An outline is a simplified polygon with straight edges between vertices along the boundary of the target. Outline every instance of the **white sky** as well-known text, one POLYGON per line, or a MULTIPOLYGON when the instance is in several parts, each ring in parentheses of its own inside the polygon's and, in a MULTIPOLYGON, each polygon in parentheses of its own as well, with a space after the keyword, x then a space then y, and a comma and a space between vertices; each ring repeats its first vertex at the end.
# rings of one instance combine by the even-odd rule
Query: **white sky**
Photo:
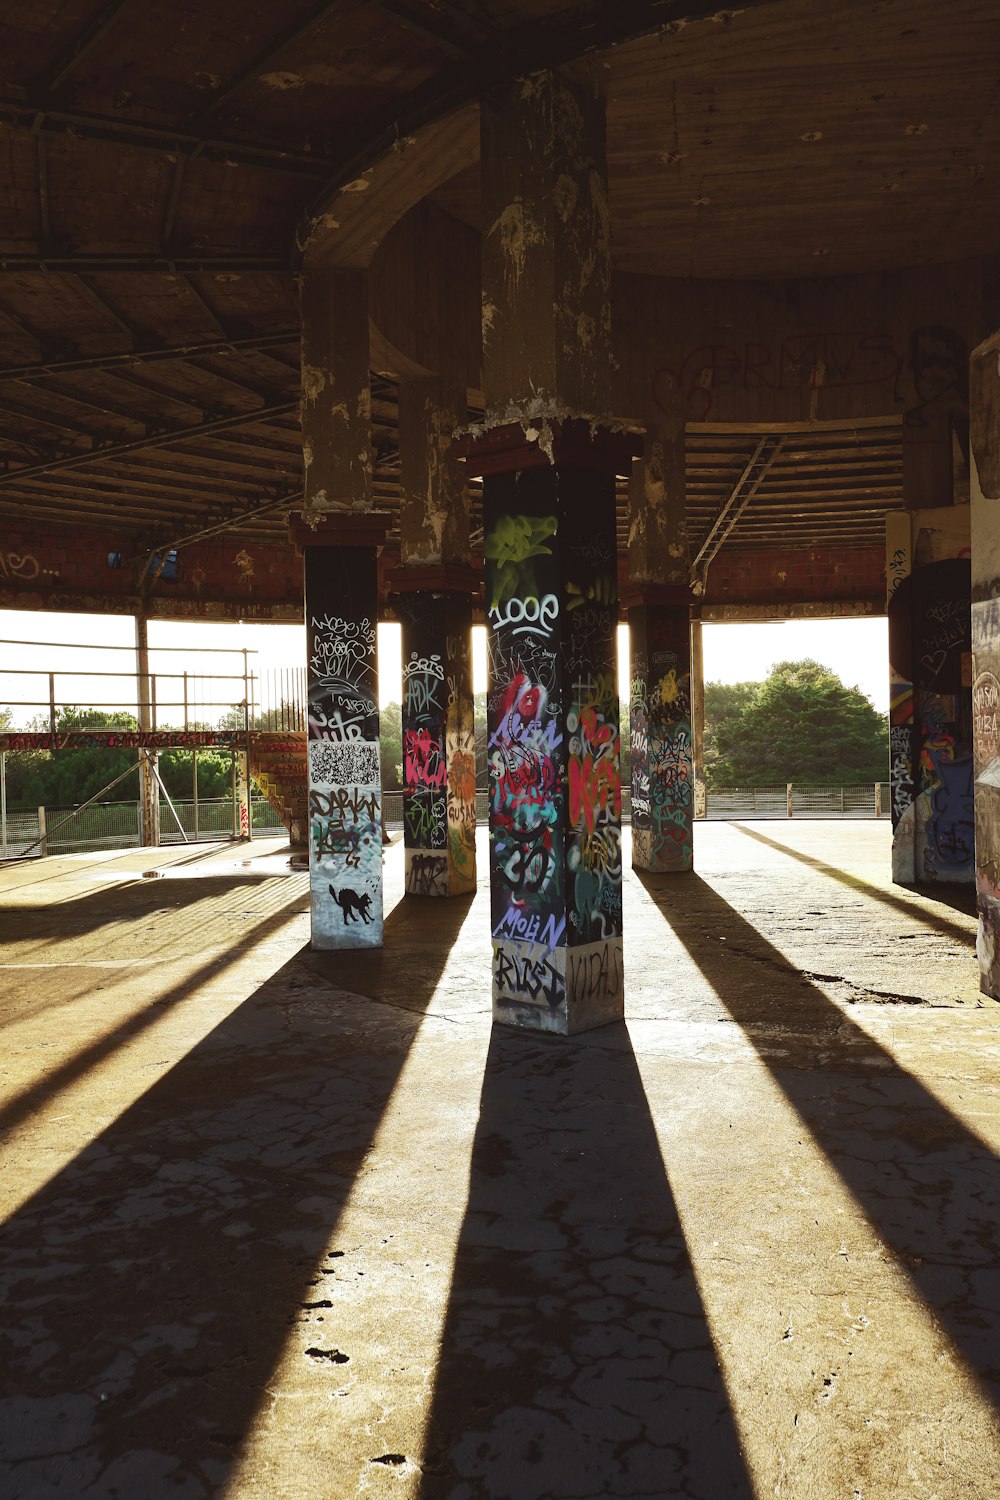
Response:
MULTIPOLYGON (((129 617, 0 611, 0 706, 31 698, 38 706, 15 708, 15 723, 24 724, 43 711, 48 699, 48 671, 57 671, 57 702, 96 707, 99 699, 125 699, 134 707, 134 686, 125 676, 117 680, 92 677, 95 672, 134 672, 134 621, 129 617), (95 648, 118 646, 126 650, 79 649, 82 644, 95 648), (31 676, 14 675, 13 668, 31 669, 31 676)), ((888 708, 888 652, 886 619, 878 617, 827 621, 795 621, 761 624, 706 624, 703 631, 705 678, 725 682, 762 680, 776 661, 812 657, 837 672, 847 685, 857 685, 883 713, 888 708)), ((227 624, 152 620, 149 626, 149 646, 171 649, 153 651, 151 664, 157 673, 242 674, 242 648, 252 651, 259 673, 278 673, 305 664, 305 631, 303 625, 227 624)), ((397 624, 379 625, 380 701, 384 703, 401 699, 400 633, 397 624)), ((473 635, 474 690, 486 689, 485 629, 476 626, 473 635)), ((242 699, 242 682, 234 681, 214 688, 214 701, 219 705, 242 699)), ((168 683, 164 675, 158 690, 158 699, 183 697, 183 682, 168 683)), ((627 694, 628 671, 623 649, 625 629, 620 627, 621 678, 627 694)), ((199 689, 190 681, 189 696, 194 711, 199 689)), ((283 690, 280 676, 276 683, 277 695, 283 690)))

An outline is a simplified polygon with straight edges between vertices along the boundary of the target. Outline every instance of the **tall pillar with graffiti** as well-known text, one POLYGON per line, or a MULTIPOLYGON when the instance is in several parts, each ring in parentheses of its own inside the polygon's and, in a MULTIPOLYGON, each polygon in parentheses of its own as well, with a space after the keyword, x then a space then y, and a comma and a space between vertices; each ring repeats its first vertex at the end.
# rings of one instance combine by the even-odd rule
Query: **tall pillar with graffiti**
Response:
POLYGON ((563 1034, 602 1024, 623 1015, 620 739, 615 646, 617 625, 616 476, 630 473, 633 441, 611 423, 610 248, 606 192, 605 111, 591 74, 543 71, 491 92, 480 107, 483 220, 489 226, 482 243, 484 423, 470 442, 471 471, 482 475, 490 683, 488 713, 494 1019, 510 1024, 563 1034))
MULTIPOLYGON (((407 895, 430 896, 462 895, 474 891, 476 883, 475 747, 471 666, 471 600, 469 592, 421 587, 399 595, 398 608, 402 627, 403 675, 403 814, 407 895)), ((419 574, 410 582, 427 582, 419 574)))
POLYGON ((458 896, 476 889, 475 745, 471 664, 472 596, 479 590, 479 577, 469 560, 469 508, 465 469, 455 450, 455 431, 465 421, 467 406, 465 380, 454 368, 448 337, 451 286, 432 270, 427 322, 428 334, 423 354, 449 373, 402 380, 399 393, 400 507, 400 565, 391 576, 402 628, 404 832, 407 896, 458 896))
POLYGON ((581 423, 552 431, 548 456, 519 429, 496 430, 477 444, 472 458, 484 474, 484 542, 489 633, 488 755, 494 1015, 497 1021, 566 1034, 617 1019, 623 1012, 620 732, 616 658, 617 599, 614 473, 631 463, 627 447, 605 430, 593 434, 581 423))
POLYGON ((336 524, 328 522, 314 543, 305 538, 305 604, 308 652, 309 847, 313 949, 348 949, 381 946, 383 922, 382 869, 382 807, 376 654, 377 554, 376 545, 331 545, 322 539, 336 534, 336 524))
POLYGON ((897 883, 971 883, 974 877, 973 757, 969 507, 947 506, 926 510, 912 510, 887 517, 886 551, 890 669, 890 769, 893 829, 892 874, 897 883))
POLYGON ((648 872, 674 873, 692 869, 693 858, 694 777, 690 671, 690 623, 686 589, 677 589, 672 600, 669 588, 650 586, 635 591, 646 601, 629 607, 630 659, 630 725, 632 784, 632 865, 648 872))
POLYGON ((656 873, 678 873, 692 869, 695 802, 694 748, 692 722, 689 551, 686 526, 684 423, 679 419, 650 428, 645 435, 643 460, 634 472, 630 492, 629 584, 631 812, 633 868, 656 873))
POLYGON ((383 926, 382 867, 382 817, 376 643, 378 600, 378 553, 389 519, 372 511, 368 294, 365 272, 336 270, 310 273, 302 278, 302 418, 305 495, 302 515, 293 519, 290 533, 304 554, 308 700, 308 808, 312 946, 318 950, 381 946, 383 926))

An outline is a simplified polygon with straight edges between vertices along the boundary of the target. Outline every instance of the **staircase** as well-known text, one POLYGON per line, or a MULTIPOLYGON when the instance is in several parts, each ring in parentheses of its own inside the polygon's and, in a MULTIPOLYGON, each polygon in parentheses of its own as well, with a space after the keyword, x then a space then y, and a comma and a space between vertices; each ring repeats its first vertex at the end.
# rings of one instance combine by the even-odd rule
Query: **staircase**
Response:
POLYGON ((250 737, 250 773, 288 830, 290 843, 293 847, 306 848, 308 836, 308 777, 307 738, 305 732, 285 732, 253 731, 250 737))

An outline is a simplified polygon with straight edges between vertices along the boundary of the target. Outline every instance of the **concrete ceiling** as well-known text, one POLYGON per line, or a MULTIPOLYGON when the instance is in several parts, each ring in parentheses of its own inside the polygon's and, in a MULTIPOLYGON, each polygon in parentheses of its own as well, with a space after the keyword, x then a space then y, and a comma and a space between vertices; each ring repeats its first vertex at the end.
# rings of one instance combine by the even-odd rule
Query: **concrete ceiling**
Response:
MULTIPOLYGON (((928 0, 748 1, 738 10, 716 13, 700 0, 662 4, 381 0, 245 4, 234 1, 18 0, 5 8, 0 41, 0 118, 7 208, 0 223, 0 517, 123 529, 154 547, 218 526, 277 537, 299 492, 297 299, 293 270, 297 225, 353 174, 408 132, 473 98, 494 79, 586 50, 609 95, 609 151, 616 264, 626 271, 694 277, 807 276, 952 259, 1000 250, 999 8, 993 0, 962 0, 945 11, 928 0)), ((375 383, 376 494, 383 505, 396 503, 394 387, 384 379, 375 383)), ((478 185, 474 168, 437 187, 434 198, 454 216, 478 226, 478 185)), ((823 540, 819 520, 802 545, 823 540)), ((691 504, 706 501, 700 478, 691 504)))

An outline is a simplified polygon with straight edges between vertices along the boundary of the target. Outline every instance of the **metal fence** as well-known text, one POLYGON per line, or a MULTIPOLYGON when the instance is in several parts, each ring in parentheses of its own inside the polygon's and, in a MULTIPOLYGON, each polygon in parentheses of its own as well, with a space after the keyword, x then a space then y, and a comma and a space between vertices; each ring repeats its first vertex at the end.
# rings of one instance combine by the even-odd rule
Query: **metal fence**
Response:
POLYGON ((766 818, 889 818, 891 814, 890 787, 888 783, 847 786, 826 786, 789 783, 778 786, 747 788, 714 789, 707 792, 705 817, 710 820, 766 818))
MULTIPOLYGON (((97 803, 78 812, 62 829, 57 826, 74 813, 73 807, 47 807, 35 811, 7 812, 6 836, 0 827, 0 854, 10 859, 30 853, 35 855, 69 853, 83 850, 138 847, 141 843, 141 805, 135 802, 97 803)), ((186 833, 188 841, 226 840, 234 837, 234 812, 232 798, 174 802, 183 835, 166 801, 160 801, 161 845, 182 844, 186 833)), ((266 798, 252 799, 253 830, 264 835, 282 833, 284 826, 266 798)))

